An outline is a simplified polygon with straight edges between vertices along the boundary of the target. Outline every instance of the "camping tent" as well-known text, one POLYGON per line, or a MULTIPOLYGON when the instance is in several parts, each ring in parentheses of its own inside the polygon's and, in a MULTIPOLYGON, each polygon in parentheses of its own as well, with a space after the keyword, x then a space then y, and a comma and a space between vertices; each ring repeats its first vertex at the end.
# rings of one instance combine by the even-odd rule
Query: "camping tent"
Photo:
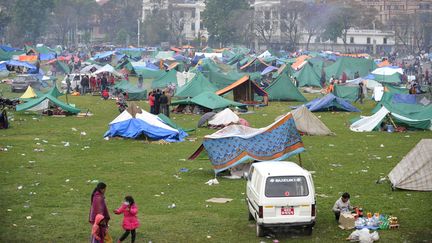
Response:
POLYGON ((253 103, 254 97, 254 93, 255 93, 260 96, 268 96, 267 92, 258 86, 255 82, 250 79, 250 76, 246 75, 241 78, 235 82, 228 86, 216 92, 217 95, 223 95, 231 91, 233 91, 234 101, 246 103, 253 103))
POLYGON ((269 96, 269 100, 273 100, 294 101, 298 101, 303 102, 307 101, 306 99, 294 85, 286 73, 283 73, 280 75, 267 87, 265 89, 269 96))
POLYGON ((263 128, 252 128, 240 125, 230 125, 210 135, 205 136, 202 144, 198 149, 189 159, 195 159, 204 149, 206 150, 215 172, 218 173, 242 163, 248 160, 264 161, 265 160, 282 160, 304 151, 304 146, 301 137, 298 132, 291 114, 287 114, 268 126, 263 128))
POLYGON ((302 69, 294 74, 294 76, 298 81, 299 82, 298 86, 300 87, 307 86, 322 87, 320 81, 320 77, 315 71, 311 65, 307 64, 305 65, 304 65, 302 69))
POLYGON ((225 109, 219 112, 212 117, 208 122, 209 125, 214 126, 225 126, 238 123, 240 118, 230 109, 229 108, 225 108, 225 109))
POLYGON ((32 98, 34 98, 38 96, 37 94, 30 85, 29 85, 26 90, 23 94, 23 95, 20 96, 19 99, 26 100, 32 98))
POLYGON ((409 190, 424 191, 432 191, 432 139, 422 139, 391 171, 388 176, 390 180, 393 187, 403 189, 409 190))
POLYGON ((332 75, 336 78, 340 78, 343 72, 347 73, 348 79, 353 78, 355 73, 358 71, 360 76, 364 76, 368 75, 371 71, 376 69, 378 67, 373 60, 369 59, 362 58, 346 57, 341 57, 333 64, 325 68, 326 77, 328 81, 332 75))
POLYGON ((123 75, 115 70, 111 65, 107 64, 106 65, 94 72, 93 74, 96 75, 100 73, 106 73, 104 72, 110 73, 118 77, 123 77, 123 75))
POLYGON ((432 130, 432 98, 428 95, 421 95, 401 94, 385 92, 381 100, 374 109, 372 116, 363 117, 355 122, 350 127, 351 130, 357 132, 366 132, 378 129, 386 116, 391 116, 392 119, 396 124, 405 126, 409 128, 429 130, 432 130))
POLYGON ((331 93, 323 97, 314 99, 306 104, 304 105, 311 111, 322 111, 335 110, 339 110, 351 112, 360 112, 360 110, 355 107, 348 102, 341 98, 335 96, 331 93))
POLYGON ((292 115, 295 121, 296 126, 297 130, 308 135, 334 135, 334 133, 318 118, 303 105, 292 111, 291 112, 292 115))
POLYGON ((163 74, 165 75, 161 76, 153 81, 151 87, 153 89, 161 88, 165 88, 169 86, 171 84, 175 84, 176 86, 178 85, 177 78, 177 71, 173 69, 163 74))
POLYGON ((170 104, 173 105, 197 105, 201 106, 210 110, 216 110, 225 108, 231 106, 243 107, 247 105, 229 100, 215 94, 216 93, 210 92, 204 92, 194 97, 182 100, 174 101, 170 104))
POLYGON ((115 84, 114 87, 115 88, 125 91, 128 95, 128 100, 142 100, 146 99, 147 93, 148 92, 144 89, 141 89, 133 85, 128 81, 127 80, 123 80, 120 82, 115 84))
MULTIPOLYGON (((359 91, 359 85, 339 85, 335 84, 333 94, 337 97, 353 102, 357 99, 359 91)), ((365 92, 364 95, 367 96, 367 92, 365 92)), ((363 89, 366 90, 366 88, 363 89)))
POLYGON ((109 130, 105 133, 104 137, 117 137, 115 136, 130 138, 137 138, 143 135, 148 138, 154 140, 164 140, 168 142, 182 142, 187 135, 183 130, 179 129, 175 129, 165 123, 157 116, 147 112, 139 108, 134 107, 134 105, 131 105, 130 108, 124 111, 111 122, 109 124, 109 130))
POLYGON ((47 105, 50 103, 57 106, 61 108, 65 111, 74 114, 76 114, 80 112, 80 110, 72 106, 61 101, 51 94, 51 92, 49 92, 38 98, 32 99, 25 103, 17 105, 16 108, 17 111, 32 110, 36 110, 41 111, 46 109, 50 106, 47 105), (34 109, 35 107, 39 107, 39 109, 34 109))
POLYGON ((177 97, 194 97, 204 92, 216 92, 217 88, 212 84, 209 81, 204 75, 198 72, 190 81, 183 86, 178 88, 174 96, 177 97))

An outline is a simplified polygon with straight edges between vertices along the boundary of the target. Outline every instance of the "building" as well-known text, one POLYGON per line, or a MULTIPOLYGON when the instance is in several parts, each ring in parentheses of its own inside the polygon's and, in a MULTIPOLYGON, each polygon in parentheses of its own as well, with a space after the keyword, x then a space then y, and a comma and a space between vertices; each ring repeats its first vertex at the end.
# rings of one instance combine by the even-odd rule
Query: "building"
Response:
POLYGON ((159 1, 151 0, 143 0, 142 9, 142 22, 150 15, 152 10, 156 8, 160 10, 164 10, 168 11, 171 16, 178 25, 175 31, 180 31, 179 35, 182 35, 185 40, 190 41, 198 39, 203 39, 207 40, 209 34, 203 24, 202 15, 205 8, 204 0, 163 0, 159 1))

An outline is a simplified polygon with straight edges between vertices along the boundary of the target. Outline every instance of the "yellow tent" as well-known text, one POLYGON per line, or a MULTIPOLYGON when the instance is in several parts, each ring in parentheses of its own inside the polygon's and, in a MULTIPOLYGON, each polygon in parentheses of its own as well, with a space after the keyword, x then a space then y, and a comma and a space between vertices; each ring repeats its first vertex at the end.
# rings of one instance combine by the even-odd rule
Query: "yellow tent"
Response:
POLYGON ((33 98, 37 97, 37 95, 34 91, 31 86, 28 86, 27 90, 24 93, 20 98, 22 99, 26 99, 33 98))

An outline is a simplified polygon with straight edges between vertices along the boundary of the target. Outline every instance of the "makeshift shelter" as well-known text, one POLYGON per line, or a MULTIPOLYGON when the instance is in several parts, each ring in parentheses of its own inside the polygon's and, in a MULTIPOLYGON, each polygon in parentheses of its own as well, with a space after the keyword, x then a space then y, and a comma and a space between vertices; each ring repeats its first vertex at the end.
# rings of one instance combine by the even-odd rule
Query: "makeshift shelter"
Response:
MULTIPOLYGON (((128 109, 124 111, 111 122, 109 124, 109 129, 104 135, 104 137, 120 137, 131 138, 135 139, 143 136, 152 140, 163 140, 167 142, 182 142, 187 135, 184 131, 180 129, 176 129, 168 125, 161 119, 157 116, 147 112, 138 107, 133 109, 128 109)), ((136 107, 134 104, 129 107, 136 107)))
POLYGON ((145 100, 147 96, 147 90, 138 88, 139 87, 135 86, 128 81, 127 80, 123 80, 120 82, 115 84, 114 87, 114 88, 119 89, 123 91, 127 92, 128 96, 128 100, 145 100))
POLYGON ((349 102, 330 93, 323 97, 314 99, 306 104, 305 105, 311 112, 318 111, 332 111, 336 110, 339 111, 356 112, 360 112, 360 110, 355 107, 349 103, 349 102))
POLYGON ((203 143, 189 159, 195 159, 205 149, 208 155, 215 173, 223 171, 249 160, 263 161, 266 160, 283 160, 289 157, 304 151, 304 146, 300 136, 296 128, 294 120, 291 114, 288 114, 266 127, 262 128, 252 128, 240 125, 230 125, 210 135, 204 137, 203 143))
POLYGON ((216 92, 217 95, 223 95, 231 91, 233 91, 234 101, 245 103, 254 103, 254 93, 255 93, 260 96, 268 96, 267 92, 265 91, 261 88, 253 81, 252 81, 248 75, 243 76, 243 77, 232 84, 216 92))
POLYGON ((25 103, 17 105, 16 107, 16 111, 23 111, 27 110, 38 111, 43 111, 48 109, 51 105, 59 107, 64 111, 68 113, 76 114, 80 112, 80 109, 78 109, 70 105, 65 103, 58 99, 49 92, 38 98, 32 99, 25 103))
POLYGON ((231 106, 241 107, 245 107, 246 105, 241 103, 232 101, 219 96, 212 92, 204 92, 194 97, 182 100, 174 101, 170 104, 173 105, 197 105, 202 107, 208 110, 217 110, 225 108, 231 106))
POLYGON ((25 100, 37 97, 38 96, 31 86, 29 85, 26 90, 23 94, 23 95, 20 96, 19 99, 25 100))
POLYGON ((240 118, 230 109, 229 108, 225 108, 225 109, 219 112, 212 117, 208 122, 209 125, 215 127, 222 127, 227 126, 232 124, 236 124, 238 123, 240 118))
MULTIPOLYGON (((344 99, 348 101, 353 102, 357 99, 359 91, 359 85, 339 85, 335 84, 333 94, 337 97, 344 99)), ((365 92, 364 95, 367 96, 367 92, 365 92)), ((363 89, 366 90, 366 88, 363 89)))
POLYGON ((91 64, 87 66, 86 66, 80 70, 80 73, 86 73, 90 74, 96 71, 102 67, 96 64, 91 64))
POLYGON ((178 88, 174 96, 176 97, 180 97, 184 98, 189 97, 194 97, 204 92, 215 92, 218 90, 217 89, 204 75, 200 73, 196 73, 196 75, 187 83, 185 85, 178 88))
POLYGON ((317 74, 311 65, 307 64, 305 65, 304 65, 302 69, 294 74, 298 82, 298 87, 309 86, 318 87, 322 87, 320 82, 320 78, 319 74, 317 74))
POLYGON ((379 129, 384 119, 391 117, 392 121, 397 125, 401 125, 413 129, 417 129, 432 130, 432 98, 429 94, 423 95, 399 94, 393 93, 385 92, 381 100, 377 105, 372 112, 375 113, 371 116, 366 116, 354 122, 350 127, 351 130, 357 132, 368 132, 379 129))
POLYGON ((123 75, 115 70, 111 65, 107 64, 106 65, 99 69, 92 74, 96 75, 102 73, 110 73, 118 77, 123 77, 123 75))
POLYGON ((293 101, 298 101, 303 102, 307 101, 307 100, 294 85, 286 73, 283 73, 277 77, 269 86, 265 88, 265 90, 268 94, 270 100, 293 101))
POLYGON ((330 135, 334 135, 334 133, 317 117, 303 105, 292 111, 291 112, 292 115, 295 121, 296 126, 297 130, 305 134, 310 135, 319 135, 317 136, 323 135, 321 136, 330 135))
POLYGON ((157 70, 149 68, 141 68, 143 67, 138 68, 135 66, 134 65, 134 69, 137 74, 137 75, 141 75, 144 79, 155 79, 160 77, 164 75, 165 75, 166 72, 163 70, 161 70, 157 69, 157 70))
POLYGON ((426 191, 432 191, 432 139, 422 139, 391 171, 388 176, 393 188, 398 188, 407 190, 426 191))
POLYGON ((151 87, 153 89, 161 88, 165 88, 169 86, 170 84, 174 84, 176 86, 178 85, 177 78, 177 71, 173 69, 174 70, 170 70, 163 75, 153 81, 151 87))
POLYGON ((402 75, 396 72, 396 73, 389 75, 371 74, 365 77, 367 79, 374 80, 380 83, 396 84, 400 84, 402 81, 401 76, 402 75))
POLYGON ((376 69, 378 67, 373 60, 369 59, 362 58, 346 57, 341 57, 333 64, 324 68, 326 75, 326 79, 329 80, 333 76, 336 78, 340 78, 343 72, 345 72, 349 79, 353 79, 355 73, 358 72, 361 77, 368 75, 371 71, 376 69))

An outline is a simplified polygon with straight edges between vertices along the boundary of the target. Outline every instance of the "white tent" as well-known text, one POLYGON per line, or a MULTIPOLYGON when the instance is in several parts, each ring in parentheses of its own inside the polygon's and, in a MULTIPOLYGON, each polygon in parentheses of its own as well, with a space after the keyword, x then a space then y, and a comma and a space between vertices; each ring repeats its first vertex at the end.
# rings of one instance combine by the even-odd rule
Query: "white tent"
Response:
POLYGON ((195 74, 196 73, 190 72, 178 72, 176 73, 177 79, 178 87, 182 87, 183 86, 194 78, 195 74))
POLYGON ((291 112, 295 121, 296 127, 298 131, 305 133, 309 135, 334 135, 334 133, 318 118, 303 105, 298 108, 292 111, 291 112))
POLYGON ((225 109, 219 112, 211 118, 208 122, 209 125, 214 126, 227 126, 227 125, 239 123, 239 119, 240 119, 235 113, 228 108, 225 109))
POLYGON ((259 55, 257 58, 262 58, 271 57, 272 55, 267 49, 266 51, 259 55))
POLYGON ((372 74, 383 75, 392 75, 396 73, 403 74, 403 70, 402 68, 394 67, 380 67, 382 68, 378 68, 373 71, 372 70, 372 74))
POLYGON ((96 74, 94 75, 101 73, 107 72, 119 77, 123 77, 123 75, 115 70, 111 65, 107 64, 106 65, 94 72, 93 74, 96 74))
POLYGON ((96 64, 91 64, 87 66, 86 66, 80 70, 80 73, 90 73, 88 74, 92 73, 91 70, 91 69, 95 68, 96 70, 96 71, 100 69, 102 67, 96 64))
POLYGON ((409 190, 428 191, 432 191, 432 139, 423 139, 398 163, 388 175, 393 187, 403 189, 409 190))

